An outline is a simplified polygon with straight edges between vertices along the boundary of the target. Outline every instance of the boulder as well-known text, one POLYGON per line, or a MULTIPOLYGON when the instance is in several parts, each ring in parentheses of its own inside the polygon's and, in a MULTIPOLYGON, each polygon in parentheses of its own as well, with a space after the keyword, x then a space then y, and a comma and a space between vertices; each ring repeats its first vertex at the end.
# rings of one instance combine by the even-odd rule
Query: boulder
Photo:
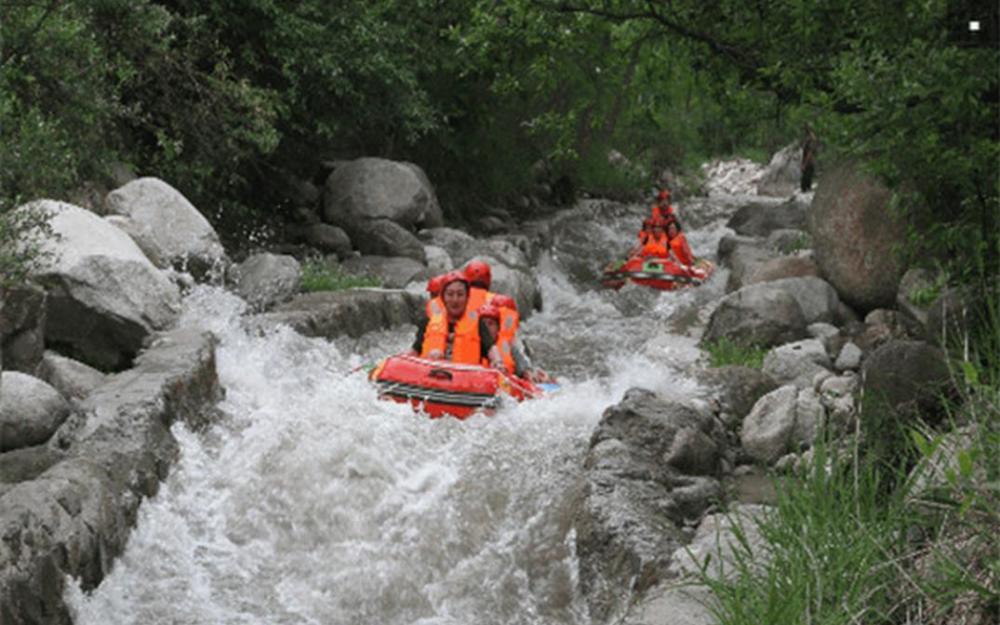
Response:
POLYGON ((792 384, 801 389, 812 387, 812 381, 817 373, 829 370, 832 365, 822 342, 811 338, 775 347, 766 354, 763 364, 763 372, 769 375, 780 384, 792 384))
POLYGON ((341 264, 341 268, 346 272, 353 275, 374 277, 379 279, 384 287, 393 289, 402 288, 411 282, 427 280, 431 274, 427 267, 411 258, 399 257, 366 256, 345 259, 341 264))
POLYGON ((304 243, 317 250, 324 255, 334 254, 341 259, 348 257, 352 250, 352 244, 348 235, 342 228, 324 223, 293 224, 288 227, 288 233, 293 240, 304 243))
POLYGON ((843 301, 863 312, 894 304, 904 267, 897 251, 906 243, 905 225, 888 206, 893 193, 880 182, 861 172, 858 164, 848 161, 839 164, 826 173, 816 192, 809 220, 816 260, 822 275, 837 291, 843 301))
MULTIPOLYGON (((421 168, 411 163, 394 161, 378 158, 361 158, 344 163, 335 169, 326 180, 324 196, 324 217, 326 222, 344 228, 353 240, 365 230, 369 221, 390 221, 409 231, 422 227, 437 227, 443 225, 442 213, 432 186, 421 168)), ((388 252, 360 250, 366 253, 381 253, 392 255, 388 252)))
POLYGON ((786 278, 809 277, 818 277, 819 273, 814 260, 808 256, 781 256, 764 262, 751 268, 749 273, 743 280, 743 285, 772 281, 786 278))
POLYGON ((833 435, 841 435, 853 429, 857 411, 856 395, 860 384, 858 376, 852 372, 842 376, 832 376, 822 381, 819 387, 819 399, 826 412, 826 426, 833 435))
POLYGON ((454 269, 454 264, 449 254, 444 248, 434 245, 425 245, 424 248, 428 273, 432 276, 443 274, 454 269))
POLYGON ((862 368, 864 384, 864 395, 893 410, 910 412, 914 410, 918 414, 930 419, 940 416, 942 398, 954 389, 946 355, 942 350, 925 342, 904 340, 891 340, 870 353, 866 359, 862 368))
POLYGON ((800 143, 796 142, 786 146, 774 154, 757 184, 757 191, 758 195, 780 197, 792 195, 799 189, 800 185, 802 157, 802 151, 800 143))
POLYGON ((232 270, 235 292, 256 310, 264 310, 289 299, 301 290, 302 268, 299 262, 292 256, 267 253, 259 253, 251 256, 232 270))
POLYGON ((827 322, 837 324, 844 324, 856 319, 854 313, 841 301, 836 292, 829 283, 820 278, 811 276, 784 278, 745 287, 764 290, 779 290, 792 296, 799 305, 806 320, 807 325, 819 322, 827 322))
POLYGON ((726 225, 740 235, 759 237, 768 237, 773 231, 791 229, 802 230, 807 224, 808 206, 794 199, 777 206, 765 204, 750 204, 739 209, 730 219, 726 225))
POLYGON ((727 425, 741 423, 759 399, 779 386, 771 376, 761 371, 748 367, 735 365, 708 369, 699 372, 698 377, 700 383, 714 390, 720 403, 724 421, 727 425))
POLYGON ((76 206, 43 199, 30 205, 49 213, 51 227, 56 236, 47 238, 43 243, 43 250, 52 254, 33 274, 34 279, 45 286, 47 293, 45 345, 103 370, 119 369, 128 365, 150 333, 171 325, 180 311, 180 295, 176 286, 151 263, 129 236, 92 213, 76 206))
POLYGON ((33 375, 41 361, 44 350, 44 333, 46 317, 46 293, 41 287, 30 283, 24 283, 4 289, 3 309, 0 313, 0 343, 5 356, 4 369, 19 371, 33 375))
POLYGON ((420 230, 418 236, 425 244, 437 246, 445 250, 456 265, 460 265, 476 254, 466 255, 466 249, 475 249, 478 240, 462 230, 446 227, 437 227, 420 230))
POLYGON ((0 498, 9 486, 34 479, 40 475, 64 457, 65 453, 48 445, 37 445, 0 453, 0 498))
POLYGON ((791 254, 803 250, 812 248, 812 241, 811 237, 805 230, 799 229, 792 229, 780 228, 772 231, 767 237, 766 243, 768 247, 782 254, 791 254))
POLYGON ((114 376, 79 405, 83 418, 67 420, 54 437, 53 448, 67 450, 64 457, 33 479, 16 484, 4 493, 0 505, 0 536, 5 537, 0 550, 0 623, 73 623, 63 596, 68 578, 75 578, 86 593, 94 589, 111 569, 115 558, 123 552, 143 500, 154 495, 178 454, 178 445, 170 429, 174 422, 183 421, 191 428, 204 428, 222 394, 214 369, 215 341, 208 335, 184 329, 159 335, 131 369, 114 376))
POLYGON ((724 297, 711 315, 701 341, 703 346, 723 338, 737 342, 768 347, 794 341, 805 337, 807 322, 801 307, 794 297, 780 288, 768 288, 773 282, 746 287, 724 297))
POLYGON ((225 259, 225 253, 217 234, 204 216, 178 191, 161 179, 145 177, 131 181, 108 194, 105 200, 105 206, 109 215, 116 215, 124 218, 113 222, 129 234, 155 266, 189 271, 196 276, 202 276, 225 259))
POLYGON ((68 399, 83 399, 93 390, 107 381, 107 375, 85 364, 63 356, 51 351, 45 351, 39 370, 39 377, 44 380, 68 399))
POLYGON ((641 593, 667 573, 670 555, 684 540, 678 525, 689 519, 697 518, 722 491, 714 476, 720 469, 721 453, 725 443, 721 426, 709 415, 689 405, 665 400, 646 390, 630 389, 620 403, 607 409, 592 436, 584 467, 584 491, 574 515, 577 554, 580 562, 580 587, 590 606, 591 616, 599 623, 622 607, 620 603, 630 590, 641 593), (694 470, 702 475, 685 475, 686 470, 694 470))
POLYGON ((778 257, 777 253, 763 245, 761 240, 748 237, 733 237, 727 235, 720 240, 718 251, 720 263, 730 269, 726 287, 726 292, 732 292, 738 290, 747 284, 746 278, 759 270, 770 261, 778 257))
POLYGON ((744 420, 740 436, 742 447, 749 458, 756 462, 767 465, 771 464, 792 450, 792 435, 796 425, 798 389, 793 385, 785 385, 761 398, 744 420))
POLYGON ((355 338, 372 331, 417 323, 424 318, 425 298, 405 291, 376 288, 359 288, 348 290, 304 293, 277 307, 271 312, 255 316, 248 323, 253 328, 268 329, 278 325, 288 325, 303 336, 331 338, 346 335, 355 338))
POLYGON ((394 222, 384 219, 374 219, 366 222, 362 230, 349 231, 351 236, 361 254, 379 256, 401 256, 410 258, 422 263, 426 262, 424 246, 416 236, 405 228, 394 222))
POLYGON ((36 445, 46 442, 69 415, 70 406, 58 391, 43 381, 30 375, 14 371, 5 371, 0 374, 0 385, 3 389, 0 395, 0 452, 36 445))
POLYGON ((857 370, 860 366, 862 360, 863 352, 855 343, 848 341, 842 347, 838 355, 834 364, 834 368, 838 371, 857 370))
POLYGON ((492 276, 490 291, 509 295, 516 300, 521 320, 530 317, 532 310, 540 310, 542 306, 541 291, 534 273, 525 269, 508 267, 494 258, 483 256, 479 256, 474 257, 490 264, 492 276))

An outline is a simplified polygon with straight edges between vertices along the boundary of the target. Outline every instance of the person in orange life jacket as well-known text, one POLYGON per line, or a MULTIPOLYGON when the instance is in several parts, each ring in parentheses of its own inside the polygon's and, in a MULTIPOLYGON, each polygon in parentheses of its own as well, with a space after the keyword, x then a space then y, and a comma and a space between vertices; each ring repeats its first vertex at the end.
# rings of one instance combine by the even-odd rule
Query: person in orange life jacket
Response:
POLYGON ((652 235, 652 232, 655 222, 665 219, 670 218, 674 215, 674 209, 670 204, 670 194, 669 190, 663 189, 657 194, 657 203, 651 207, 651 216, 643 220, 642 227, 638 235, 639 243, 629 251, 629 257, 639 254, 652 235))
POLYGON ((491 301, 496 295, 489 291, 491 283, 491 269, 489 265, 481 260, 474 259, 469 261, 462 271, 466 279, 470 285, 470 297, 469 306, 474 310, 491 301))
POLYGON ((479 317, 478 310, 470 307, 470 287, 462 272, 449 272, 442 280, 443 287, 441 294, 430 302, 426 321, 418 325, 413 351, 424 358, 434 358, 469 364, 479 364, 487 357, 494 341, 479 317))
POLYGON ((491 348, 488 358, 484 364, 507 372, 536 383, 551 381, 550 376, 542 370, 533 368, 523 346, 516 337, 517 315, 516 304, 513 299, 505 295, 497 295, 492 302, 484 305, 480 309, 480 315, 497 344, 491 348))
POLYGON ((651 234, 639 252, 639 255, 645 258, 666 258, 669 254, 669 241, 665 230, 666 220, 661 218, 654 221, 651 234))
POLYGON ((432 277, 428 281, 426 289, 429 294, 429 298, 425 305, 425 313, 428 319, 433 315, 433 304, 436 298, 440 297, 443 286, 443 282, 448 273, 432 277))
POLYGON ((670 250, 677 261, 684 265, 693 265, 696 260, 692 252, 679 223, 676 219, 672 219, 667 222, 666 234, 669 240, 670 250))

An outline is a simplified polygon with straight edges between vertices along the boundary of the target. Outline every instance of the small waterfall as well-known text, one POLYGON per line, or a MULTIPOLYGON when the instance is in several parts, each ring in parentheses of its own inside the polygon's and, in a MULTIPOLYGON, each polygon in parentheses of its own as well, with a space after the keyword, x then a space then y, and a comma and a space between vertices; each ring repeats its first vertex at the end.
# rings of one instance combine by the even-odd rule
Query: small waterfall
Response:
MULTIPOLYGON (((71 582, 68 600, 80 625, 139 624, 381 624, 387 625, 590 624, 584 598, 579 595, 572 514, 584 454, 602 411, 635 385, 683 398, 697 389, 683 372, 701 356, 695 342, 706 311, 721 294, 724 275, 695 290, 666 294, 631 285, 616 293, 595 288, 601 265, 629 246, 647 207, 591 203, 554 225, 554 243, 537 268, 546 308, 525 321, 522 332, 538 364, 560 377, 562 391, 543 399, 505 407, 492 417, 428 420, 403 405, 377 400, 375 390, 355 366, 406 348, 412 340, 413 327, 328 342, 279 329, 261 336, 244 331, 240 318, 246 307, 237 297, 210 287, 198 287, 186 298, 183 322, 208 328, 219 334, 218 369, 227 396, 219 406, 224 417, 206 432, 194 433, 176 425, 182 455, 157 497, 144 503, 128 548, 99 588, 86 596, 71 582)), ((717 219, 688 233, 695 252, 711 255, 725 230, 717 219)))

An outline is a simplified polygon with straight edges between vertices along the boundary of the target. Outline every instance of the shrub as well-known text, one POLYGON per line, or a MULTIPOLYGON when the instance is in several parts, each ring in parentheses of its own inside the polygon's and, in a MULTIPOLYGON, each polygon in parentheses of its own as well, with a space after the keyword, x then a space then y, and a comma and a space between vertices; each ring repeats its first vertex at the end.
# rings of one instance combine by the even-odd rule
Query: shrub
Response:
POLYGON ((723 337, 707 346, 711 367, 720 367, 728 365, 740 365, 758 369, 762 367, 764 358, 768 350, 762 347, 737 341, 723 337))

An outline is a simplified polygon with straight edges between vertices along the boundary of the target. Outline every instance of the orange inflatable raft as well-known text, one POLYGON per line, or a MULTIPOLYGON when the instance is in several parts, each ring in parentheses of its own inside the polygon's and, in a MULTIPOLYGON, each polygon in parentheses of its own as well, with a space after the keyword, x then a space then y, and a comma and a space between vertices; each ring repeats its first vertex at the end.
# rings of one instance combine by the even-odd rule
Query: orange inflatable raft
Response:
POLYGON ((604 269, 601 283, 608 288, 619 289, 628 281, 660 290, 672 290, 700 285, 714 273, 714 265, 709 261, 703 259, 698 261, 692 266, 683 265, 669 258, 644 258, 636 256, 622 262, 613 263, 604 269))
POLYGON ((407 353, 389 357, 377 364, 369 373, 369 378, 377 385, 380 398, 411 404, 415 409, 424 411, 433 418, 450 415, 463 419, 478 411, 490 414, 507 398, 519 401, 541 397, 547 389, 532 383, 492 368, 421 358, 407 353))

